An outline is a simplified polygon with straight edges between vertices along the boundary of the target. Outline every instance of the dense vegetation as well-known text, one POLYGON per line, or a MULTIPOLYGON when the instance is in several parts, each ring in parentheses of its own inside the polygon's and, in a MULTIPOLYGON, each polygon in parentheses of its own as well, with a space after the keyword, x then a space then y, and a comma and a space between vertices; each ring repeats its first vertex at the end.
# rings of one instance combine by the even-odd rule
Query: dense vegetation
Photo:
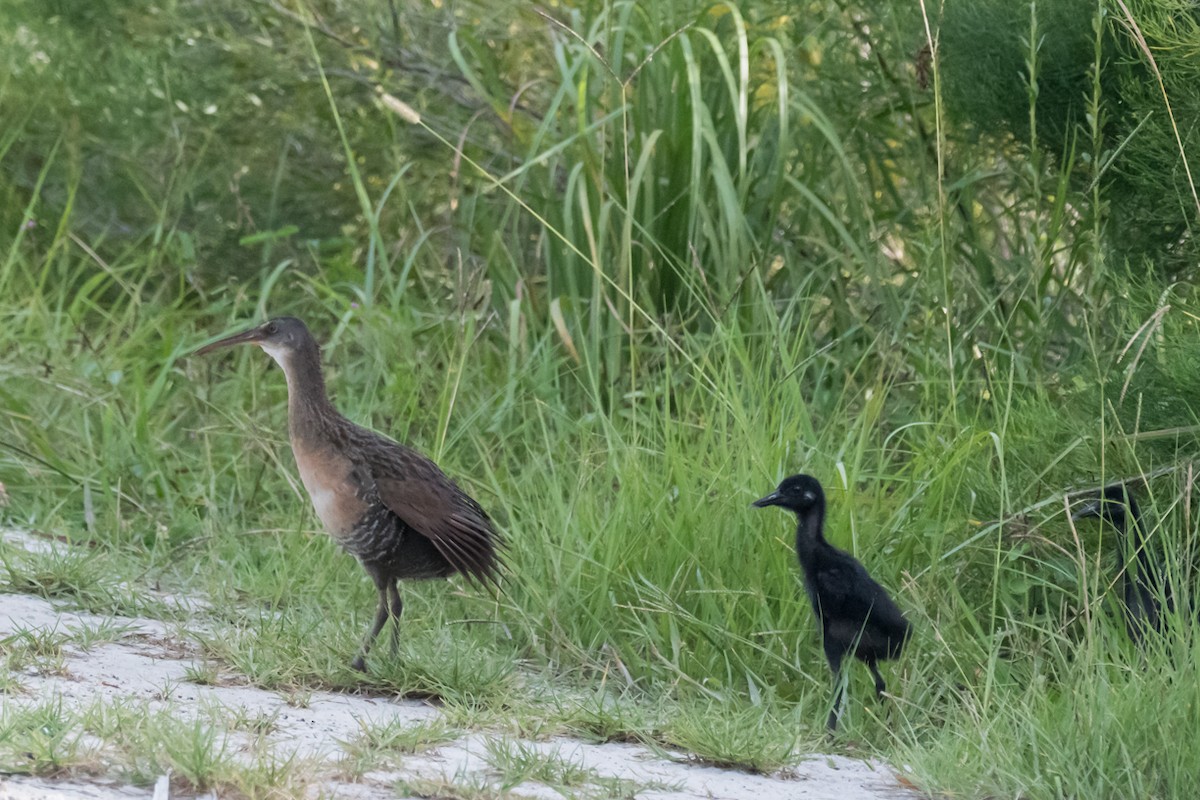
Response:
POLYGON ((741 726, 752 750, 778 752, 780 730, 818 746, 827 684, 809 611, 798 592, 787 518, 746 507, 791 471, 813 472, 829 487, 831 538, 865 560, 919 628, 906 659, 889 668, 894 708, 852 704, 847 730, 931 789, 1036 797, 1197 796, 1200 780, 1188 747, 1200 707, 1199 643, 1183 620, 1141 654, 1127 641, 1115 610, 1112 531, 1070 522, 1064 492, 1147 472, 1153 537, 1187 603, 1196 553, 1191 461, 1197 429, 1190 397, 1199 384, 1196 167, 1200 162, 1200 14, 1183 1, 987 3, 884 9, 833 2, 513 4, 135 0, 22 0, 0 9, 0 315, 0 479, 7 489, 6 521, 92 543, 99 554, 88 603, 121 602, 118 576, 205 593, 237 634, 208 644, 261 685, 352 685, 344 663, 373 601, 357 567, 321 537, 287 454, 283 380, 257 351, 199 361, 185 354, 212 335, 271 314, 299 314, 319 333, 339 408, 432 454, 504 524, 513 576, 498 601, 458 585, 409 588, 404 661, 371 675, 380 685, 470 697, 517 680, 516 665, 640 705, 680 704, 675 727, 741 726))

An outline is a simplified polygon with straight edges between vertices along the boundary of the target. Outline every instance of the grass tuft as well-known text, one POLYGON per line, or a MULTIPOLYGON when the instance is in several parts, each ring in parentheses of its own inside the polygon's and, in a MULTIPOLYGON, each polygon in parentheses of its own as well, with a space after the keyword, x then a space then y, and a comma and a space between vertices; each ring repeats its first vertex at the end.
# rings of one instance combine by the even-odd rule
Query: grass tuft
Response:
POLYGON ((30 706, 7 702, 0 706, 0 772, 55 777, 98 774, 104 768, 94 748, 84 737, 77 715, 65 706, 60 698, 52 698, 30 706))
POLYGON ((661 741, 668 746, 682 749, 703 763, 757 773, 771 773, 791 762, 797 737, 794 719, 783 719, 759 709, 750 709, 731 713, 720 704, 709 702, 688 704, 677 710, 660 735, 661 741))

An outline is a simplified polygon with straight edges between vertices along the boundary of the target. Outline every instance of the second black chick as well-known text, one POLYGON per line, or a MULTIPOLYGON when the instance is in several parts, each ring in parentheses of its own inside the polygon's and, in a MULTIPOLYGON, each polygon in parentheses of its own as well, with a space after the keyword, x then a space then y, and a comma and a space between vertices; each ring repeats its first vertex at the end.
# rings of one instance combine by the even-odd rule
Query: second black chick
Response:
POLYGON ((1114 484, 1101 489, 1099 495, 1073 514, 1072 520, 1096 517, 1109 522, 1120 535, 1121 541, 1118 549, 1117 575, 1122 585, 1123 614, 1127 633, 1135 643, 1141 644, 1147 631, 1161 632, 1163 599, 1171 606, 1171 593, 1161 564, 1155 562, 1147 548, 1144 525, 1138 504, 1132 494, 1124 484, 1114 484), (1131 564, 1125 553, 1131 546, 1134 554, 1131 564))

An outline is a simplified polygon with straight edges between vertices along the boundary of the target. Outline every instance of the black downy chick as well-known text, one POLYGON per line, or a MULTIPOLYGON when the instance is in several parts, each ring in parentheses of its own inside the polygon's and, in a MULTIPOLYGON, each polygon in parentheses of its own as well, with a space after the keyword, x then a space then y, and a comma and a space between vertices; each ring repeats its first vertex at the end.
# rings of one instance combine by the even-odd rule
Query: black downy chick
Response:
POLYGON ((1118 548, 1117 575, 1122 584, 1123 614, 1128 635, 1136 644, 1141 644, 1147 631, 1162 632, 1162 599, 1166 600, 1168 611, 1172 604, 1170 587, 1165 576, 1163 565, 1155 563, 1147 548, 1144 525, 1137 502, 1125 484, 1115 484, 1102 488, 1099 495, 1072 515, 1072 519, 1100 518, 1111 524, 1122 539, 1118 548), (1126 554, 1129 547, 1133 547, 1134 563, 1130 564, 1126 554), (1136 566, 1136 573, 1131 571, 1131 566, 1136 566))
POLYGON ((877 668, 877 661, 897 658, 911 635, 911 625, 886 592, 854 557, 830 545, 824 538, 825 497, 820 483, 813 477, 801 474, 786 478, 775 492, 755 502, 755 507, 778 506, 794 512, 798 518, 796 549, 803 573, 803 581, 815 614, 821 626, 824 652, 834 678, 834 699, 826 725, 830 731, 836 730, 842 703, 841 667, 844 656, 849 653, 866 664, 874 677, 877 696, 882 697, 887 687, 877 668))

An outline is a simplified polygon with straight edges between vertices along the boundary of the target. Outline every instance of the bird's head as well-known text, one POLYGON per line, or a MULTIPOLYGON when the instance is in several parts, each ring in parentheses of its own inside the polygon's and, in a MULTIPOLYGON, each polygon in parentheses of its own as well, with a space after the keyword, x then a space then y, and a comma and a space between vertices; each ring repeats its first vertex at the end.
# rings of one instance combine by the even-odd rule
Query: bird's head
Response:
POLYGON ((223 347, 246 343, 258 345, 277 362, 282 366, 297 350, 316 345, 305 324, 297 318, 285 316, 274 318, 260 325, 216 341, 197 350, 194 355, 202 355, 223 347))
POLYGON ((1116 484, 1102 488, 1097 496, 1091 498, 1081 507, 1072 513, 1072 520, 1078 520, 1088 518, 1101 518, 1119 528, 1124 527, 1132 500, 1123 484, 1116 484))
POLYGON ((754 502, 754 507, 779 506, 799 514, 805 513, 813 509, 824 505, 824 493, 818 480, 806 474, 797 474, 789 477, 782 481, 774 492, 754 502))

